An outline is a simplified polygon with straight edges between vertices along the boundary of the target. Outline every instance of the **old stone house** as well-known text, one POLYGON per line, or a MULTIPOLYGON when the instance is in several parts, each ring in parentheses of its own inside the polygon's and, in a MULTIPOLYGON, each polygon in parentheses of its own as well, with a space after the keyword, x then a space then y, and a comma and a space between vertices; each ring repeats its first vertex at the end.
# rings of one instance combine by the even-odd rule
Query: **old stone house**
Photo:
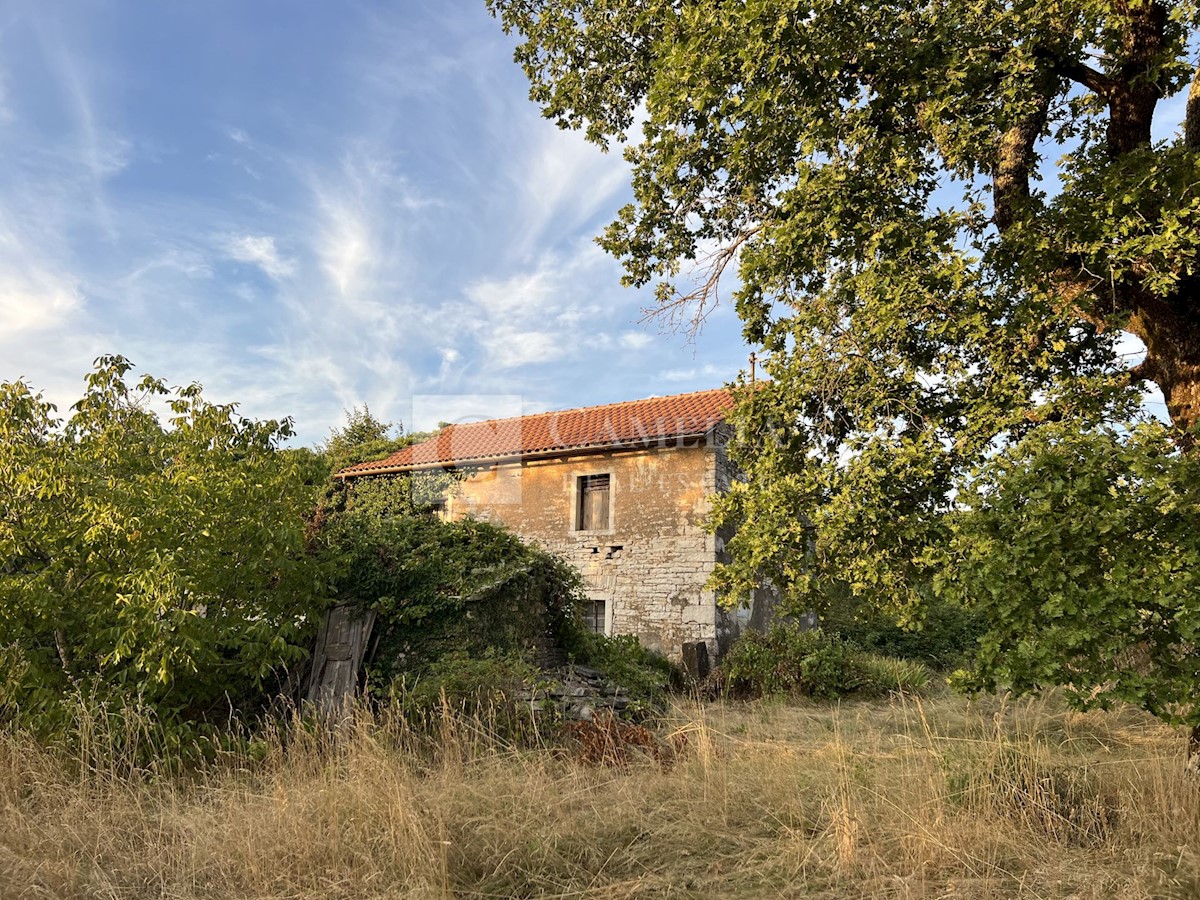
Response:
POLYGON ((504 524, 519 535, 565 557, 582 572, 590 599, 589 624, 605 634, 634 634, 647 646, 676 658, 685 643, 705 642, 709 654, 719 655, 743 628, 764 622, 770 606, 766 593, 735 611, 725 611, 705 583, 724 552, 724 541, 702 527, 712 496, 728 488, 736 474, 725 452, 730 430, 724 419, 733 402, 728 390, 719 389, 612 404, 446 426, 432 439, 405 448, 383 460, 359 464, 339 474, 349 479, 392 473, 459 470, 463 477, 445 499, 442 514, 450 518, 469 516, 504 524))

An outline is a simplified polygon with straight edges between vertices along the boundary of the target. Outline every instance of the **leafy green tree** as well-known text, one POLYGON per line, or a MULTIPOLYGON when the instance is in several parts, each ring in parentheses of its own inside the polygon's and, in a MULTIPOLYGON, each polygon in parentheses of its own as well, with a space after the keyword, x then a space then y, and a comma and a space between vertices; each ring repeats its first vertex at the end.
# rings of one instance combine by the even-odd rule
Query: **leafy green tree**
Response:
POLYGON ((404 435, 402 426, 382 421, 373 415, 367 405, 360 408, 356 406, 346 413, 346 422, 342 427, 333 429, 321 448, 331 472, 335 472, 357 463, 382 459, 413 442, 412 438, 404 435))
POLYGON ((0 714, 40 727, 55 728, 68 693, 80 692, 147 703, 166 721, 199 720, 257 700, 304 654, 326 593, 324 573, 304 543, 304 516, 311 501, 311 458, 277 449, 291 433, 290 421, 254 421, 238 416, 234 405, 205 401, 199 385, 171 389, 150 375, 130 384, 131 363, 117 355, 98 358, 84 395, 65 422, 57 417, 55 408, 22 382, 0 384, 0 669, 0 714), (165 425, 155 407, 170 410, 165 425))
POLYGON ((315 514, 317 528, 331 515, 355 508, 356 515, 380 520, 406 516, 429 509, 434 502, 444 497, 459 479, 456 475, 442 472, 385 474, 355 479, 338 478, 339 472, 358 463, 381 460, 405 447, 429 437, 428 433, 403 433, 403 428, 377 419, 365 405, 361 410, 357 406, 348 412, 345 425, 334 429, 320 449, 328 475, 315 514))
MULTIPOLYGON (((546 115, 600 145, 626 141, 634 198, 598 240, 624 264, 628 285, 657 284, 658 311, 679 324, 699 326, 711 309, 726 270, 736 274, 732 298, 748 341, 766 350, 769 380, 741 393, 735 454, 750 476, 717 505, 717 523, 738 528, 719 585, 736 597, 766 575, 799 607, 819 605, 839 583, 915 622, 930 585, 968 592, 967 601, 993 605, 996 591, 971 578, 956 583, 947 568, 966 560, 1013 590, 983 664, 1021 688, 1070 680, 1082 700, 1134 671, 1119 666, 1016 663, 1066 646, 1022 629, 1042 619, 1045 582, 1060 561, 1016 505, 1004 506, 1004 478, 1022 479, 1035 458, 1060 455, 1072 466, 1097 464, 1107 493, 1052 479, 1038 508, 1046 533, 1092 518, 1085 503, 1134 491, 1136 515, 1148 515, 1193 450, 1200 407, 1200 325, 1196 258, 1200 240, 1200 82, 1192 81, 1185 105, 1164 108, 1163 101, 1188 87, 1199 12, 1194 2, 954 0, 938 4, 891 0, 858 5, 841 0, 488 0, 505 29, 522 35, 516 54, 546 115), (1142 390, 1151 383, 1162 389, 1173 424, 1113 434, 1104 425, 1138 419, 1142 390), (1160 476, 1127 482, 1131 454, 1173 461, 1160 476), (954 498, 970 494, 976 473, 994 492, 973 497, 980 519, 962 519, 954 498), (1175 135, 1155 141, 1154 116, 1183 109, 1175 135), (1147 354, 1132 367, 1123 352, 1125 333, 1140 339, 1147 354), (996 537, 1001 526, 1016 528, 1021 556, 996 537)), ((1200 703, 1186 701, 1175 660, 1193 646, 1180 616, 1200 603, 1190 580, 1171 581, 1171 602, 1157 612, 1114 584, 1118 573, 1161 589, 1200 541, 1194 528, 1158 542, 1145 530, 1126 570, 1079 554, 1066 571, 1089 599, 1072 607, 1080 640, 1111 648, 1118 622, 1173 615, 1171 628, 1140 644, 1139 678, 1162 679, 1180 716, 1200 726, 1200 703)), ((1150 688, 1115 693, 1167 715, 1150 688)), ((1186 510, 1192 482, 1180 482, 1174 503, 1186 510)))
POLYGON ((975 652, 977 666, 968 686, 990 689, 1002 684, 1024 692, 1048 684, 1067 685, 1070 698, 1080 706, 1107 706, 1115 700, 1132 703, 1167 721, 1193 725, 1193 744, 1200 742, 1196 708, 1200 671, 1200 542, 1195 534, 1200 517, 1200 454, 1179 454, 1162 427, 1144 426, 1127 435, 1109 429, 1081 433, 1061 423, 1038 430, 1014 449, 991 460, 963 496, 967 510, 956 513, 951 546, 937 579, 941 593, 979 603, 987 610, 989 627, 975 652))

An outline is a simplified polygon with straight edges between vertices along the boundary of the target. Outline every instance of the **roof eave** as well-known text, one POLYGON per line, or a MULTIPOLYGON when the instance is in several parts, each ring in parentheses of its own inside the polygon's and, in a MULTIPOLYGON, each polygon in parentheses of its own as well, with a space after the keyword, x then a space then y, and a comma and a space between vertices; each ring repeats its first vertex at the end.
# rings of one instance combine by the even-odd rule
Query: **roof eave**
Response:
POLYGON ((337 473, 332 477, 344 480, 365 476, 381 475, 420 471, 443 470, 494 464, 510 461, 520 461, 599 453, 617 450, 667 448, 686 440, 706 437, 721 423, 717 422, 704 431, 691 432, 686 434, 659 437, 651 440, 639 440, 607 443, 602 445, 587 445, 543 451, 474 457, 459 460, 389 466, 359 471, 344 471, 337 473))

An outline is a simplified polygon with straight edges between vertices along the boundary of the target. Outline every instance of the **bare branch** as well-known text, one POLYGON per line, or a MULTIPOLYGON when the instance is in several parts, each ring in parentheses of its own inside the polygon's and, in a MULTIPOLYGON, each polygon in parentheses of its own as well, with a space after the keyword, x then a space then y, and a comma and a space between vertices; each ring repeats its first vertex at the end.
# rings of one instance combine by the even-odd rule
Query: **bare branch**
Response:
POLYGON ((736 258, 743 244, 763 229, 764 225, 760 224, 743 230, 729 243, 709 254, 696 266, 704 274, 691 291, 684 293, 676 291, 669 299, 661 300, 656 307, 643 309, 642 322, 654 319, 664 320, 669 331, 675 332, 684 330, 692 339, 698 334, 708 316, 719 302, 719 282, 725 270, 736 258))

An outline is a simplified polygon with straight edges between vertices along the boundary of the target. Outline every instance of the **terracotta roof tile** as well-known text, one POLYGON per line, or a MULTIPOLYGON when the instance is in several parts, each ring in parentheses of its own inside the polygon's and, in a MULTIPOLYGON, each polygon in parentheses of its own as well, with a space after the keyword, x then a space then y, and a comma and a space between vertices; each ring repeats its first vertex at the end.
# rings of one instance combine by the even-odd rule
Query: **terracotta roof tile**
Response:
POLYGON ((449 425, 428 441, 406 447, 382 460, 357 464, 337 473, 341 477, 475 464, 524 457, 551 457, 572 451, 655 445, 704 434, 723 420, 733 401, 728 389, 712 390, 509 418, 449 425))

